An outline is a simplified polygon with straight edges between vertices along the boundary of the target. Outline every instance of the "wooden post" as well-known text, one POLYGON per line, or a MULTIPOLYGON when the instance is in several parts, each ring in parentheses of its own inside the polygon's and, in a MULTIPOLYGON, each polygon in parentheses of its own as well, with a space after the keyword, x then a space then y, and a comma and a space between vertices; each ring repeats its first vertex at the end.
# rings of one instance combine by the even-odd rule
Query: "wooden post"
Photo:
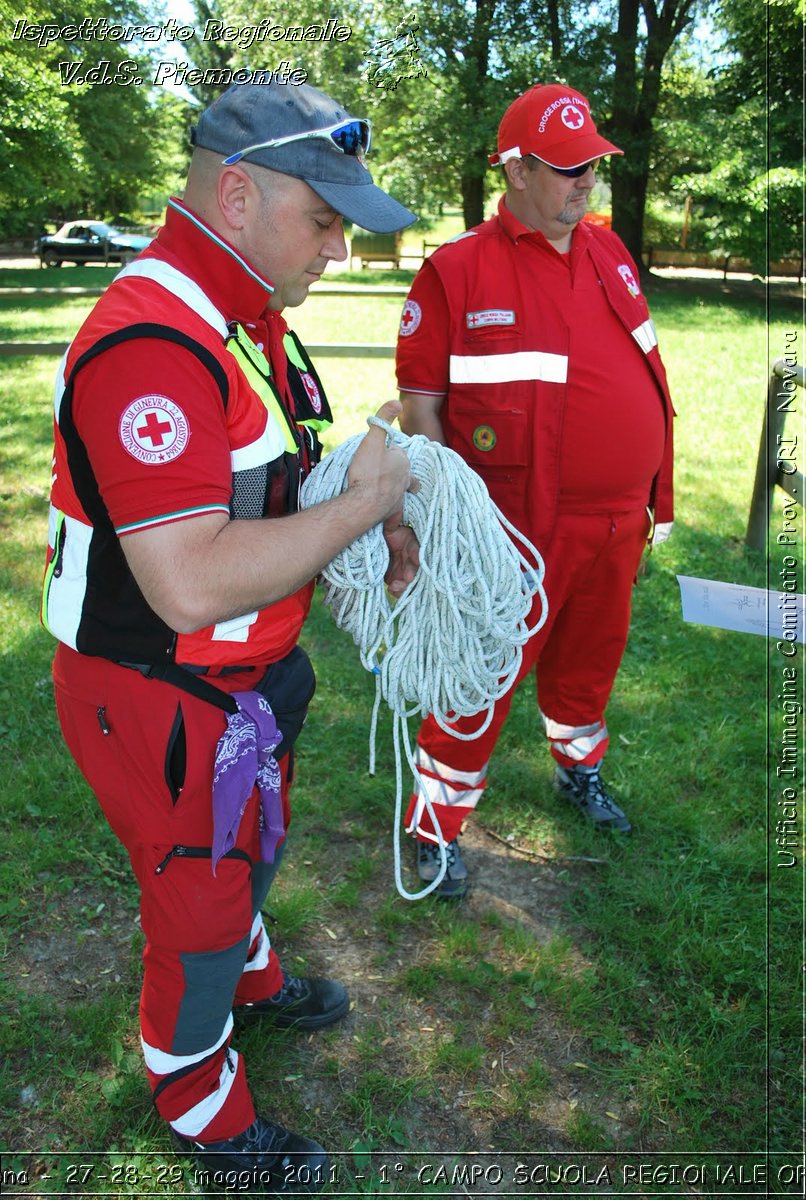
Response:
POLYGON ((789 366, 780 358, 773 365, 768 387, 766 404, 758 455, 755 479, 746 535, 746 545, 762 552, 766 546, 775 486, 779 485, 802 506, 804 497, 802 472, 782 473, 780 449, 787 412, 785 401, 791 399, 792 391, 784 384, 794 380, 800 388, 806 387, 804 367, 800 366, 789 366))

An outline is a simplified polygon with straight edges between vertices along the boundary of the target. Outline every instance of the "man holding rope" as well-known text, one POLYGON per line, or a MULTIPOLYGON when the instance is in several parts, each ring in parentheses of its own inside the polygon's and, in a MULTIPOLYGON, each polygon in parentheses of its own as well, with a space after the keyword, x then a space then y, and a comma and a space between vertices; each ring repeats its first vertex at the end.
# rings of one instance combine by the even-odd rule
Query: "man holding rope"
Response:
MULTIPOLYGON (((418 874, 427 883, 440 871, 440 851, 425 800, 430 800, 448 850, 448 871, 437 891, 443 899, 463 896, 469 877, 457 843, 463 821, 477 806, 486 785, 488 765, 518 683, 537 665, 538 705, 556 765, 554 783, 559 793, 596 827, 628 834, 632 826, 599 773, 609 740, 604 714, 628 637, 632 585, 646 543, 665 540, 672 521, 672 407, 652 321, 638 282, 638 271, 622 242, 612 232, 583 221, 600 158, 623 152, 599 135, 586 98, 564 85, 537 85, 515 100, 503 116, 491 165, 501 165, 507 184, 496 216, 439 249, 423 264, 404 307, 398 343, 397 372, 403 405, 402 428, 446 443, 483 477, 497 506, 544 554, 548 620, 525 648, 520 675, 497 707, 490 727, 477 740, 456 740, 429 718, 421 726, 415 758, 421 782, 407 809, 406 828, 416 837, 418 874)), ((463 718, 454 725, 465 736, 480 727, 477 718, 463 718)))
MULTIPOLYGON (((297 644, 318 572, 344 547, 381 521, 389 531, 391 591, 400 593, 416 570, 416 543, 400 517, 405 490, 415 487, 405 452, 387 445, 383 429, 372 428, 354 457, 343 494, 306 512, 297 511, 300 486, 320 456, 318 433, 331 421, 327 400, 309 358, 280 313, 302 302, 329 262, 346 257, 342 217, 379 233, 410 225, 415 216, 374 185, 364 160, 370 127, 311 86, 253 83, 233 86, 200 116, 184 198, 170 201, 165 227, 145 254, 118 275, 81 329, 61 366, 57 388, 54 475, 42 619, 59 641, 54 667, 57 707, 65 740, 129 856, 140 887, 145 969, 141 1003, 141 1041, 156 1108, 184 1149, 199 1153, 209 1171, 248 1173, 256 1192, 316 1192, 325 1181, 326 1155, 319 1144, 255 1113, 242 1059, 231 1047, 233 1016, 310 1030, 331 1024, 349 1011, 348 993, 339 982, 291 977, 282 971, 259 914, 285 846, 293 750, 315 684, 310 663, 297 644)), ((378 412, 388 422, 401 410, 394 400, 378 412)))

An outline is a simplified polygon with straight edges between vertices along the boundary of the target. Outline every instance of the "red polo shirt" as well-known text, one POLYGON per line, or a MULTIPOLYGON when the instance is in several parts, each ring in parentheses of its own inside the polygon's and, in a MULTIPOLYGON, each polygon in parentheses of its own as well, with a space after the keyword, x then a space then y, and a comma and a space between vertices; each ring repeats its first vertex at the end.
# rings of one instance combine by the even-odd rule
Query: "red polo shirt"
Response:
MULTIPOLYGON (((545 350, 540 315, 547 298, 567 331, 568 371, 563 410, 560 452, 561 465, 559 510, 568 513, 622 511, 647 506, 653 478, 659 470, 664 450, 665 422, 661 396, 644 353, 610 306, 589 250, 589 241, 575 229, 569 254, 560 254, 539 231, 530 231, 509 211, 502 197, 498 212, 499 234, 517 245, 523 311, 509 314, 510 304, 497 302, 497 278, 482 281, 492 314, 500 307, 500 320, 511 319, 524 330, 523 350, 545 350)), ((447 296, 436 270, 426 261, 414 282, 404 315, 397 351, 398 384, 401 390, 446 396, 449 386, 450 331, 452 322, 468 323, 463 296, 447 296)), ((479 269, 484 271, 485 259, 479 257, 479 269)))

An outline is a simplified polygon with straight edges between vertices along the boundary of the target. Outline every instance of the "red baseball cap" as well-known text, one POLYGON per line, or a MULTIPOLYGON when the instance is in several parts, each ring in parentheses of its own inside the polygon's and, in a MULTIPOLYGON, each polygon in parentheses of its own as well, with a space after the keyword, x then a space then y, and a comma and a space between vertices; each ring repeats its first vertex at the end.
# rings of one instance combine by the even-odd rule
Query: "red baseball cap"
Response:
POLYGON ((515 100, 506 111, 499 126, 496 154, 489 156, 491 166, 501 165, 511 158, 533 155, 552 166, 562 169, 573 168, 605 155, 624 153, 600 135, 592 118, 588 99, 562 84, 534 86, 515 100))

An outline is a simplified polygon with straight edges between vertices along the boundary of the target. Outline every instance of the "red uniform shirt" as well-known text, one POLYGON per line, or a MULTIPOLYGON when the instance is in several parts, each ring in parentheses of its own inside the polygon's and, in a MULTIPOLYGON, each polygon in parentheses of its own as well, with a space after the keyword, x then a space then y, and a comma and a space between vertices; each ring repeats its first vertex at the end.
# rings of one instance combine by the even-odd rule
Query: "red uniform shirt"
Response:
MULTIPOLYGON (((528 230, 501 201, 498 217, 479 229, 495 228, 493 235, 514 249, 506 261, 517 274, 516 280, 502 278, 501 259, 492 264, 487 249, 491 239, 470 233, 441 249, 437 265, 428 259, 416 278, 404 311, 397 351, 398 384, 401 390, 448 396, 451 422, 458 422, 468 394, 451 382, 450 362, 457 347, 472 354, 504 353, 513 360, 537 351, 553 361, 547 369, 558 374, 549 387, 536 381, 533 392, 541 403, 561 406, 561 415, 554 423, 558 445, 547 445, 544 428, 531 419, 509 439, 506 410, 516 390, 503 385, 491 401, 489 428, 479 424, 472 431, 471 464, 487 479, 492 491, 502 464, 493 449, 525 467, 530 458, 528 439, 534 443, 531 465, 536 471, 559 462, 557 495, 558 512, 623 511, 646 506, 664 455, 668 425, 663 398, 646 354, 609 302, 592 249, 589 228, 575 230, 569 255, 559 254, 541 233, 528 230), (471 296, 447 294, 438 262, 475 253, 471 296)), ((615 286, 637 291, 629 260, 619 270, 615 286)), ((449 443, 466 457, 466 445, 449 443)), ((521 383, 517 406, 527 388, 521 383)))

